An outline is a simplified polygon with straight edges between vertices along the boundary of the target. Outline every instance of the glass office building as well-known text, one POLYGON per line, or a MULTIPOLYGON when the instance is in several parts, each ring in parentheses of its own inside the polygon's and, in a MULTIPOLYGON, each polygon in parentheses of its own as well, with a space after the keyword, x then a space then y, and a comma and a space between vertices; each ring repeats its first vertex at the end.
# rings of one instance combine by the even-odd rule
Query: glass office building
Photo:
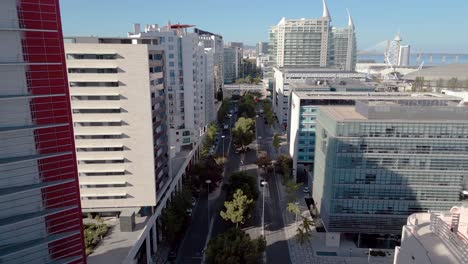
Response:
POLYGON ((355 106, 321 107, 316 123, 316 145, 313 190, 313 198, 321 217, 327 232, 394 234, 400 234, 408 216, 413 213, 434 210, 443 211, 461 203, 468 173, 468 107, 462 107, 451 101, 437 100, 414 100, 374 101, 357 101, 355 106))

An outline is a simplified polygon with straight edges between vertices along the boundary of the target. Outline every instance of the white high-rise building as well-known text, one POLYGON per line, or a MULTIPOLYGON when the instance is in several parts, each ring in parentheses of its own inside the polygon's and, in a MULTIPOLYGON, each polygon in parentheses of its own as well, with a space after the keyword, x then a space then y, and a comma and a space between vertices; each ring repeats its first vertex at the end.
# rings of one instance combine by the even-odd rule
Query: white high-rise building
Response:
POLYGON ((214 76, 215 92, 222 91, 224 83, 223 64, 224 51, 224 47, 223 36, 216 34, 196 28, 195 27, 194 32, 198 34, 200 39, 203 43, 205 48, 210 48, 213 50, 213 54, 214 76))
POLYGON ((239 48, 237 47, 230 47, 226 46, 225 48, 224 46, 224 83, 228 84, 233 83, 234 83, 237 78, 239 78, 239 72, 240 70, 238 61, 239 62, 241 58, 241 53, 239 48))
POLYGON ((356 45, 355 29, 353 21, 351 16, 348 11, 348 27, 344 28, 332 28, 332 36, 333 46, 332 46, 330 59, 333 66, 341 70, 348 71, 354 71, 356 63, 356 45))
POLYGON ((132 45, 130 39, 83 37, 81 38, 72 38, 70 43, 65 44, 75 138, 76 153, 78 164, 81 204, 84 211, 99 212, 113 208, 134 208, 136 212, 142 207, 156 207, 158 191, 169 181, 168 155, 164 82, 164 51, 151 45, 138 44, 132 45))
POLYGON ((171 149, 171 157, 176 153, 184 149, 190 149, 198 142, 208 123, 205 119, 205 84, 206 78, 203 78, 203 64, 205 53, 203 42, 197 33, 188 32, 187 28, 191 27, 190 25, 180 24, 170 24, 160 27, 157 25, 147 25, 142 32, 138 23, 136 24, 133 32, 128 33, 129 38, 140 41, 143 43, 149 43, 160 46, 165 52, 167 67, 165 68, 167 92, 168 123, 169 127, 169 141, 171 149))
POLYGON ((205 119, 206 123, 209 124, 216 121, 216 115, 217 113, 215 105, 215 82, 217 81, 216 74, 216 65, 215 67, 216 62, 215 53, 212 48, 205 48, 205 51, 203 63, 203 73, 205 80, 205 97, 204 95, 205 119))
POLYGON ((350 15, 347 28, 332 28, 330 24, 332 20, 327 6, 325 0, 323 0, 323 10, 322 17, 309 19, 304 18, 298 19, 288 19, 282 18, 276 26, 271 27, 270 32, 269 53, 272 57, 276 67, 301 67, 312 68, 335 67, 348 71, 354 71, 356 60, 356 41, 354 29, 354 25, 350 15))

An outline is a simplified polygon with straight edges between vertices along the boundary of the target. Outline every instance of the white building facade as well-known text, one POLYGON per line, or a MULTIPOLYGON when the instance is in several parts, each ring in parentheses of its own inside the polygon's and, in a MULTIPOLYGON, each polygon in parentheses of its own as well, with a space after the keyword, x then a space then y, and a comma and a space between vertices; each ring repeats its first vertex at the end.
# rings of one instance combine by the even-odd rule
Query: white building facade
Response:
POLYGON ((419 213, 413 214, 408 217, 407 223, 403 228, 401 242, 401 246, 395 248, 394 264, 404 264, 408 263, 419 264, 424 264, 428 263, 437 264, 457 264, 468 263, 468 207, 466 205, 453 207, 449 212, 435 212, 419 213))
POLYGON ((140 26, 136 24, 133 32, 128 33, 129 38, 133 39, 142 43, 151 43, 159 46, 165 51, 167 66, 165 69, 167 92, 167 99, 168 116, 170 152, 171 157, 177 153, 184 149, 191 149, 200 139, 208 124, 205 119, 205 78, 203 78, 203 64, 205 53, 204 46, 197 33, 188 32, 186 25, 167 25, 160 27, 157 25, 147 25, 144 30, 140 30, 140 26))
POLYGON ((322 17, 309 19, 288 19, 282 18, 278 24, 270 28, 269 54, 272 56, 273 62, 276 67, 293 67, 322 68, 331 67, 341 69, 347 71, 353 71, 356 63, 356 40, 353 21, 348 12, 348 27, 344 28, 332 28, 330 24, 332 20, 327 6, 325 1, 323 1, 323 12, 322 17))
POLYGON ((239 65, 239 61, 241 58, 241 53, 239 48, 237 47, 226 47, 228 46, 224 47, 224 82, 225 84, 229 84, 234 83, 237 78, 239 78, 239 74, 240 70, 239 65))
POLYGON ((64 47, 66 53, 75 136, 82 207, 84 211, 100 211, 118 208, 155 207, 157 191, 168 179, 168 155, 164 79, 164 51, 151 49, 151 46, 143 44, 131 45, 128 39, 75 38, 64 47))

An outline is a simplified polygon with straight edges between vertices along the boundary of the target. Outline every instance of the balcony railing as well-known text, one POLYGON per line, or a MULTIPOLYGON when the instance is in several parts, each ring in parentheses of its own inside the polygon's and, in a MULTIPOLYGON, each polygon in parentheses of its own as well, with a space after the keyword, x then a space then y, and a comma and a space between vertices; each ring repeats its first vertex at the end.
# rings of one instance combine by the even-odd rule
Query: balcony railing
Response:
POLYGON ((431 220, 430 227, 431 231, 435 233, 444 243, 450 250, 457 259, 462 263, 468 263, 468 241, 467 237, 463 234, 457 231, 456 232, 452 231, 450 226, 442 219, 435 213, 431 213, 430 220, 431 220))

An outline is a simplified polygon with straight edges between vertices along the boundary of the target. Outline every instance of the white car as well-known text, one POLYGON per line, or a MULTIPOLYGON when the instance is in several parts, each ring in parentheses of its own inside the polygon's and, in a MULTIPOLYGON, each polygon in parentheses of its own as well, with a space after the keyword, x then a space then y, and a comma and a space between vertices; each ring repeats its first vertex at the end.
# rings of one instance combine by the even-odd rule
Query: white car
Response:
POLYGON ((310 193, 310 191, 308 187, 304 187, 303 190, 304 193, 310 193))
POLYGON ((197 201, 195 197, 192 197, 191 200, 192 207, 195 207, 197 201))

